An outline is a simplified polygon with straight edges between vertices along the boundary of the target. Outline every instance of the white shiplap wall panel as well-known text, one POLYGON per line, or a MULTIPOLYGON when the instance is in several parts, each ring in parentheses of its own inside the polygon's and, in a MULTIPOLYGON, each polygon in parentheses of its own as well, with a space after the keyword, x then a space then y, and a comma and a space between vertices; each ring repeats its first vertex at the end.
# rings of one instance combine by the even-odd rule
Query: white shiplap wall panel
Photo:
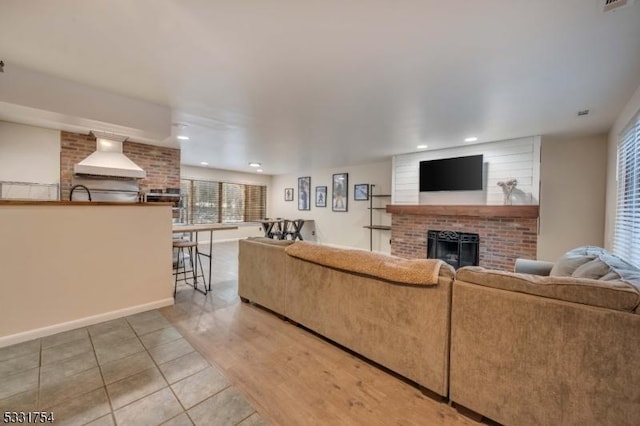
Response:
POLYGON ((454 202, 461 204, 469 203, 469 199, 477 200, 480 196, 486 204, 503 204, 503 193, 497 182, 516 178, 519 183, 513 193, 512 198, 514 204, 538 204, 539 196, 540 152, 540 137, 536 136, 511 140, 455 147, 441 150, 425 151, 394 156, 393 161, 392 196, 392 204, 442 204, 454 202), (483 154, 484 168, 484 189, 480 195, 479 191, 439 192, 419 193, 419 161, 483 154))
MULTIPOLYGON (((493 147, 484 151, 483 150, 483 154, 490 157, 499 156, 518 154, 526 153, 530 153, 534 152, 533 146, 528 143, 524 144, 518 143, 511 146, 497 147, 493 147)), ((493 142, 498 144, 506 141, 500 142, 493 142)), ((487 145, 486 143, 482 145, 487 145)))
POLYGON ((494 186, 498 186, 498 182, 507 180, 511 178, 515 178, 518 180, 517 189, 521 189, 525 187, 533 187, 532 176, 522 177, 512 176, 507 177, 493 177, 487 180, 487 186, 489 187, 494 186))
POLYGON ((502 171, 510 171, 529 170, 531 163, 529 160, 527 161, 496 164, 498 163, 490 164, 491 170, 495 172, 502 171))
MULTIPOLYGON (((484 160, 488 165, 495 164, 508 164, 516 162, 526 162, 530 164, 533 158, 533 152, 529 152, 531 153, 514 154, 490 156, 485 156, 484 160)), ((531 169, 529 166, 529 170, 531 173, 531 169)))

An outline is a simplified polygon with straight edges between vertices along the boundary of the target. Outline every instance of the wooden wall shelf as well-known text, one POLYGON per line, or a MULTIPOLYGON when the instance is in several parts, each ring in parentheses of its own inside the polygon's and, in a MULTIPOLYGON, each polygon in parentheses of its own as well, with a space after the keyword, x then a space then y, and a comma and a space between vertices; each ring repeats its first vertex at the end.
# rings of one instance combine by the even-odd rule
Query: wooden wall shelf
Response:
POLYGON ((381 225, 366 225, 368 226, 363 226, 363 228, 374 230, 391 230, 391 226, 381 225))
POLYGON ((386 211, 391 214, 406 215, 441 216, 457 216, 480 217, 525 218, 538 218, 539 214, 539 206, 535 205, 512 205, 508 206, 502 205, 387 205, 386 211))
POLYGON ((375 222, 380 221, 383 213, 386 214, 387 203, 378 201, 374 203, 374 199, 378 200, 382 200, 386 198, 391 198, 391 194, 373 194, 376 184, 370 184, 369 187, 369 225, 363 227, 369 230, 370 251, 373 251, 373 231, 384 231, 391 230, 391 226, 374 223, 374 211, 377 211, 375 222))

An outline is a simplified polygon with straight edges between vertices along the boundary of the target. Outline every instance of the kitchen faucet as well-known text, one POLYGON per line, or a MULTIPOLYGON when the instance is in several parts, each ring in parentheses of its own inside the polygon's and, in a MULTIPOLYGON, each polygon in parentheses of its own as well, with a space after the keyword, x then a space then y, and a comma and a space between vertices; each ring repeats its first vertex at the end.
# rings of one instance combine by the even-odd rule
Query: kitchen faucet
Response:
POLYGON ((73 193, 75 189, 79 188, 84 189, 87 193, 89 201, 92 201, 91 196, 90 190, 84 185, 79 184, 74 186, 71 189, 69 197, 69 201, 72 201, 73 193))

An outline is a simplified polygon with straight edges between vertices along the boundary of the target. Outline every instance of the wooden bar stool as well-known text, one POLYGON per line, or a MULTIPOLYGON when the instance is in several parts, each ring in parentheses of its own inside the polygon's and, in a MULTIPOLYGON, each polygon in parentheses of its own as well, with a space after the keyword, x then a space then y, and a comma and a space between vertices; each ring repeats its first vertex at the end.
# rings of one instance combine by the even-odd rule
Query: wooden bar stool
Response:
POLYGON ((173 240, 173 248, 177 250, 177 257, 174 274, 175 278, 174 289, 174 299, 177 292, 177 285, 178 281, 183 281, 188 285, 192 286, 196 290, 206 295, 207 294, 207 290, 200 258, 198 254, 197 242, 193 241, 181 240, 173 240), (185 250, 187 248, 190 265, 192 267, 188 271, 186 267, 185 250), (203 290, 198 289, 198 278, 202 278, 203 282, 203 290), (189 284, 188 279, 189 279, 188 274, 190 274, 194 284, 189 284), (198 261, 200 264, 200 268, 198 272, 198 261), (180 271, 181 267, 182 263, 182 271, 180 271))

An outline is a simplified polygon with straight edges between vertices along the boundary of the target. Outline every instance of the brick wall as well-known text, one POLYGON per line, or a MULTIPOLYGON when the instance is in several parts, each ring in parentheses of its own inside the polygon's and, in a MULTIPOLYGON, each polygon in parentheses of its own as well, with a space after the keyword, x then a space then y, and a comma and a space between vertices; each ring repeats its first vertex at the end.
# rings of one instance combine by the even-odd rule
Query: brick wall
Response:
POLYGON ((480 239, 479 250, 479 265, 486 268, 504 270, 513 270, 516 258, 536 259, 537 245, 537 219, 509 218, 492 218, 457 216, 428 216, 392 214, 391 255, 407 258, 426 258, 427 236, 427 230, 448 230, 458 232, 478 233, 480 239))
MULTIPOLYGON (((171 148, 153 146, 129 141, 125 141, 123 145, 123 153, 146 172, 146 178, 139 181, 141 191, 147 192, 149 189, 180 188, 180 150, 171 148)), ((61 196, 63 200, 68 199, 74 165, 81 161, 96 150, 96 142, 94 136, 62 131, 61 136, 60 167, 61 196)))

